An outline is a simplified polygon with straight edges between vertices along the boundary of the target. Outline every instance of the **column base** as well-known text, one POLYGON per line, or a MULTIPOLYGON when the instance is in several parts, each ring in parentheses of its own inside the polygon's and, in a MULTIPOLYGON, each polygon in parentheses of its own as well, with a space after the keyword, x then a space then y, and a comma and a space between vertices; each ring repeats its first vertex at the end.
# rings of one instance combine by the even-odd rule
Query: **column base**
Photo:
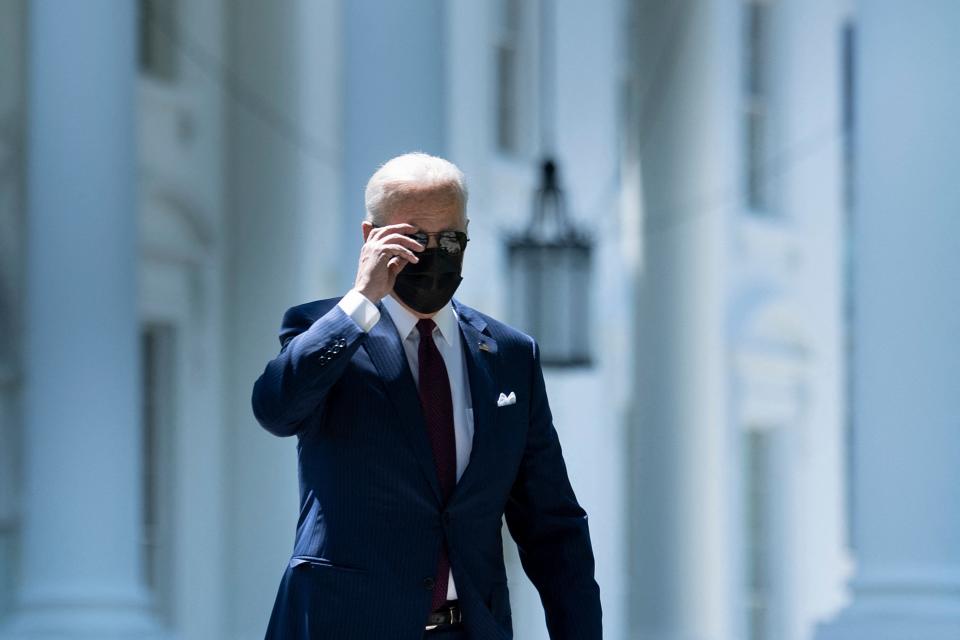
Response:
POLYGON ((36 605, 16 610, 4 624, 0 624, 0 640, 172 640, 175 636, 168 630, 143 606, 134 603, 120 604, 87 604, 61 604, 42 606, 36 605))
POLYGON ((960 638, 960 617, 946 618, 936 618, 928 616, 912 616, 900 614, 866 613, 856 611, 852 608, 845 611, 832 621, 818 626, 815 635, 815 640, 945 640, 949 638, 960 638))
POLYGON ((850 583, 854 596, 853 602, 834 619, 818 626, 814 640, 941 640, 960 638, 960 572, 951 567, 932 570, 892 570, 863 572, 850 583))
POLYGON ((0 628, 0 640, 173 640, 173 634, 163 628, 148 615, 114 611, 60 611, 58 612, 36 612, 15 614, 9 622, 0 628))

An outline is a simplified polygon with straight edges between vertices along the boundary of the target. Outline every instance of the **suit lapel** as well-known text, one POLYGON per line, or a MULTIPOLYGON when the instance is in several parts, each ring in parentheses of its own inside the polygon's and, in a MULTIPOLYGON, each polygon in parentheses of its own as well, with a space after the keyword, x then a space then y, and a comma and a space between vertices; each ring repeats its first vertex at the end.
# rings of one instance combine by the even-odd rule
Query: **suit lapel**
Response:
MULTIPOLYGON (((438 501, 442 504, 443 500, 418 394, 399 335, 388 312, 380 305, 381 317, 368 334, 364 347, 379 372, 390 398, 398 413, 400 424, 420 466, 438 501)), ((497 353, 497 343, 486 330, 486 323, 476 312, 454 300, 453 304, 457 314, 463 352, 467 368, 474 419, 474 431, 470 459, 450 498, 451 502, 468 490, 486 465, 483 461, 487 448, 486 438, 492 430, 496 417, 493 410, 495 398, 492 365, 497 353)))
POLYGON ((476 312, 454 300, 453 304, 456 311, 461 334, 463 351, 467 367, 474 419, 474 432, 470 458, 464 471, 451 496, 451 503, 465 493, 476 480, 477 476, 486 466, 483 461, 487 451, 487 438, 492 431, 496 416, 493 410, 495 396, 494 392, 493 361, 497 352, 497 344, 486 329, 486 323, 476 312))
POLYGON ((387 389, 388 394, 398 413, 400 425, 413 449, 416 458, 438 501, 442 503, 442 494, 435 466, 417 389, 411 373, 399 335, 388 312, 380 304, 381 317, 368 334, 364 347, 377 369, 387 389))

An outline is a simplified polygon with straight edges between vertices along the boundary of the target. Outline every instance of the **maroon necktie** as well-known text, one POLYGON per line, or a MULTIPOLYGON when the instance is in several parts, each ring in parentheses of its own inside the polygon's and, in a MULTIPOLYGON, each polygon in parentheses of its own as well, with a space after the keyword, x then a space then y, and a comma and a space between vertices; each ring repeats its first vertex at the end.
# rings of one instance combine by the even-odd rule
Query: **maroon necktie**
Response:
MULTIPOLYGON (((421 403, 439 480, 445 501, 448 499, 456 483, 456 453, 452 398, 449 380, 443 359, 433 339, 433 330, 436 326, 432 319, 420 319, 416 325, 420 336, 418 351, 419 369, 418 381, 421 403)), ((435 610, 446 601, 450 566, 445 543, 441 545, 434 586, 432 606, 435 610)))

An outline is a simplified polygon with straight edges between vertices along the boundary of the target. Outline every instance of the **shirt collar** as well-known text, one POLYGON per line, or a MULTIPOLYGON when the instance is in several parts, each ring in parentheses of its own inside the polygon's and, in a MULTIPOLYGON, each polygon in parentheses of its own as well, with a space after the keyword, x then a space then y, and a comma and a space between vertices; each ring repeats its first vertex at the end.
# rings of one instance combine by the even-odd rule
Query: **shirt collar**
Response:
MULTIPOLYGON (((415 328, 419 318, 401 305, 393 296, 388 294, 382 300, 384 306, 387 310, 402 340, 406 339, 415 328)), ((449 300, 443 307, 434 314, 432 318, 443 339, 451 346, 455 344, 454 339, 458 326, 456 313, 449 300)))

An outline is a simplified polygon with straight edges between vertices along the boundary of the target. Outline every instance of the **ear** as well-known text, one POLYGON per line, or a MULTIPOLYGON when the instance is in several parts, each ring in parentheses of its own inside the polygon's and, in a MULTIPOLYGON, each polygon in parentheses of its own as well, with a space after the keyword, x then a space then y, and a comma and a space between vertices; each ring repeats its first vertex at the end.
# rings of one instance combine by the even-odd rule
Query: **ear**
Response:
POLYGON ((361 224, 362 237, 365 243, 370 233, 374 227, 370 221, 364 220, 361 224))

